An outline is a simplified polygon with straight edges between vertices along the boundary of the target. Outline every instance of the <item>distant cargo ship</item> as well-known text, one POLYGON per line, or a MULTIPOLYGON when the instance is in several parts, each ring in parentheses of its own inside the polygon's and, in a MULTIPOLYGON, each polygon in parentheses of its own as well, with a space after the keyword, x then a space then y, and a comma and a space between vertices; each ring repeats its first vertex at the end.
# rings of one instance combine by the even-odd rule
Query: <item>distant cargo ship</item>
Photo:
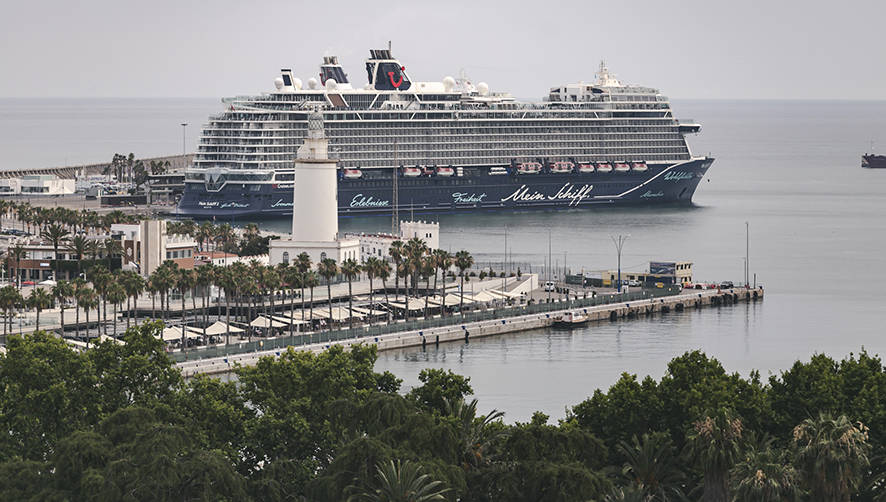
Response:
POLYGON ((866 154, 862 156, 862 161, 861 165, 865 168, 886 168, 886 155, 866 154))
POLYGON ((714 159, 691 155, 685 136, 701 129, 697 122, 675 120, 668 98, 654 88, 621 84, 602 62, 595 82, 570 84, 552 88, 543 103, 523 103, 504 93, 490 92, 488 84, 447 77, 439 82, 414 82, 389 49, 373 50, 365 65, 368 84, 354 88, 335 56, 325 56, 318 79, 310 78, 304 87, 288 68, 275 81, 276 90, 259 96, 225 99, 226 109, 204 126, 193 165, 187 172, 178 214, 196 217, 225 217, 264 214, 291 214, 296 151, 307 135, 307 117, 316 109, 323 114, 330 155, 339 160, 338 204, 340 214, 390 213, 395 205, 401 210, 434 211, 516 208, 579 207, 601 204, 689 203, 698 184, 714 159))

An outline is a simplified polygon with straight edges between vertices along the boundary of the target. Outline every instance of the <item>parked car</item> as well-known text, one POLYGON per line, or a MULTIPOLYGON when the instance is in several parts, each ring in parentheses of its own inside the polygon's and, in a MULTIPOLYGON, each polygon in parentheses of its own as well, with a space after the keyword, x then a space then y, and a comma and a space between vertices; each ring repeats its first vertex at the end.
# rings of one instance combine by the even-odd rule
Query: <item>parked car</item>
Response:
POLYGON ((555 291, 555 283, 551 281, 547 281, 544 285, 544 290, 547 292, 551 292, 555 291))
POLYGON ((724 281, 720 283, 719 287, 722 289, 730 289, 734 288, 734 286, 733 282, 729 281, 724 281))
POLYGON ((641 283, 637 280, 632 279, 627 281, 622 281, 629 286, 634 287, 640 287, 641 285, 641 283))
POLYGON ((24 286, 33 286, 36 284, 35 281, 27 280, 22 282, 21 284, 24 286))

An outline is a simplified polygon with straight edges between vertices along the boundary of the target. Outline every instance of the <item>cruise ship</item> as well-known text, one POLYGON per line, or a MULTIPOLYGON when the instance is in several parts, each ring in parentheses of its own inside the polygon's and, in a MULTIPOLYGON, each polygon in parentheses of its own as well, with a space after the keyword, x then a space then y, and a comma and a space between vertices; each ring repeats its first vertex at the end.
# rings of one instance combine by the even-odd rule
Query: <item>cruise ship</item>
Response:
POLYGON ((331 157, 338 160, 338 206, 340 215, 401 211, 434 212, 492 209, 567 208, 619 204, 690 203, 697 186, 714 159, 692 155, 685 136, 700 131, 699 123, 674 118, 668 98, 654 88, 622 84, 601 62, 594 82, 554 86, 542 102, 521 102, 505 92, 492 92, 486 83, 450 77, 434 82, 412 81, 406 68, 388 49, 371 50, 365 65, 367 85, 352 84, 336 56, 324 56, 318 77, 303 82, 289 69, 282 69, 272 91, 255 96, 223 99, 225 111, 211 118, 203 128, 193 165, 186 171, 185 188, 176 213, 197 218, 231 218, 256 215, 291 214, 296 151, 306 137, 308 116, 316 111, 322 114, 331 157))

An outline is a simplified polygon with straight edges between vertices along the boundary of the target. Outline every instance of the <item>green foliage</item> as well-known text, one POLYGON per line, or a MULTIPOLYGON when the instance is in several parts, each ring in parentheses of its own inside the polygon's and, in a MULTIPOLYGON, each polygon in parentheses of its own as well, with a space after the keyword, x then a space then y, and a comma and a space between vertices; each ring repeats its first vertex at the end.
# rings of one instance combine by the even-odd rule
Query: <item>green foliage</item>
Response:
MULTIPOLYGON (((597 391, 554 426, 545 414, 536 412, 527 423, 505 424, 499 411, 480 414, 469 379, 441 369, 427 369, 419 375, 422 384, 403 395, 395 375, 375 372, 376 348, 359 345, 347 350, 337 346, 321 353, 286 351, 277 358, 264 357, 253 367, 237 369, 237 383, 202 376, 184 381, 158 338, 162 323, 148 323, 126 330, 123 345, 105 341, 82 353, 71 350, 60 340, 43 332, 10 336, 6 354, 0 354, 0 448, 0 500, 311 500, 588 501, 675 501, 689 498, 720 501, 883 500, 884 369, 879 359, 864 352, 838 362, 818 355, 762 383, 755 372, 746 378, 727 373, 718 362, 694 351, 673 359, 661 381, 624 374, 607 392, 597 391)), ((103 266, 89 272, 106 295, 115 296, 103 266)), ((276 288, 273 275, 266 276, 262 287, 276 288)))
POLYGON ((450 370, 445 370, 433 368, 425 368, 419 374, 419 379, 423 384, 411 390, 407 396, 416 401, 419 405, 442 414, 447 412, 448 403, 464 400, 465 396, 473 394, 473 390, 470 385, 470 379, 454 373, 450 370))

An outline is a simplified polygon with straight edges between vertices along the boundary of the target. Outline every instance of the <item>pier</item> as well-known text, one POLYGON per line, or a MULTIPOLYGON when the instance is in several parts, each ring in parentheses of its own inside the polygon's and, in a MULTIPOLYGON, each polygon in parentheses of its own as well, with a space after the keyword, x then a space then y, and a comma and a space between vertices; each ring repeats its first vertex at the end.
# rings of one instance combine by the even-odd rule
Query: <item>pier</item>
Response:
POLYGON ((195 360, 179 361, 178 366, 186 377, 198 374, 216 374, 229 372, 238 365, 247 366, 256 364, 261 357, 278 356, 289 348, 298 351, 321 351, 338 344, 346 348, 358 344, 373 344, 381 351, 432 345, 450 342, 470 343, 473 339, 550 327, 557 316, 566 312, 581 312, 593 322, 616 322, 646 316, 687 310, 731 305, 742 302, 754 302, 763 299, 764 291, 762 287, 746 288, 741 287, 728 290, 687 290, 678 294, 584 307, 568 306, 561 309, 510 317, 487 319, 424 329, 414 329, 374 336, 367 336, 268 349, 195 360))

